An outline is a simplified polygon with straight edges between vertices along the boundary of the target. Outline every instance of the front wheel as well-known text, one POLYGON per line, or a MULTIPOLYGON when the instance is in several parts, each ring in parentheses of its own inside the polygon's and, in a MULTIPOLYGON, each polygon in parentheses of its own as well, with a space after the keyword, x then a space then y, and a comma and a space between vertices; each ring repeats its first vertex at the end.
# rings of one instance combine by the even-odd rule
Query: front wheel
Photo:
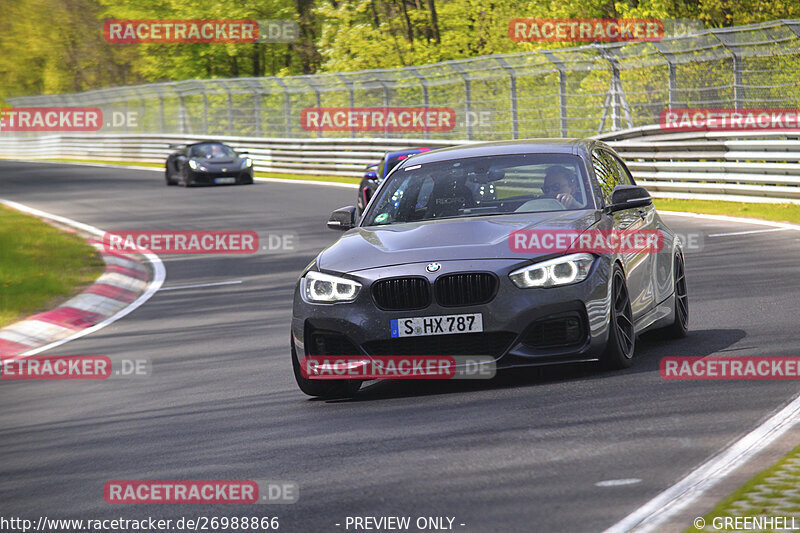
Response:
POLYGON ((627 368, 632 365, 635 345, 635 332, 633 322, 631 305, 625 277, 620 265, 615 264, 612 270, 611 299, 610 319, 608 340, 605 351, 601 359, 603 366, 609 369, 620 369, 627 368))
POLYGON ((177 185, 177 183, 171 179, 171 175, 169 170, 167 168, 165 171, 165 177, 166 185, 168 186, 172 186, 177 185))
POLYGON ((309 380, 302 376, 302 374, 293 339, 291 341, 291 355, 294 374, 297 383, 302 392, 310 396, 326 399, 349 398, 355 395, 361 386, 361 380, 309 380))

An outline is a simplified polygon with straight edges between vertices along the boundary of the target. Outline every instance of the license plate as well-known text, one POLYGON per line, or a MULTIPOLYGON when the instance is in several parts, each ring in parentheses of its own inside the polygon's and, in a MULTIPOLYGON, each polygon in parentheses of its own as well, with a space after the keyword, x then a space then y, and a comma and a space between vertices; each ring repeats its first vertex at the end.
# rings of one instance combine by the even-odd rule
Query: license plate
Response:
POLYGON ((391 337, 401 337, 454 334, 460 333, 483 332, 482 313, 473 314, 448 315, 394 319, 390 321, 391 337))
POLYGON ((217 184, 228 184, 235 183, 236 179, 237 178, 231 177, 225 177, 221 178, 218 178, 214 179, 214 183, 217 184))

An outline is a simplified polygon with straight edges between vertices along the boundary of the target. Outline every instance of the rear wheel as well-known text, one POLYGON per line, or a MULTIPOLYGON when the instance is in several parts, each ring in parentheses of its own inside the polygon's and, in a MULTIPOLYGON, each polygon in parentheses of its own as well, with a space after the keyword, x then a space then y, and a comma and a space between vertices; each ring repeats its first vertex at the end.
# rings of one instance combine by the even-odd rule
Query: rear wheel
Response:
POLYGON ((300 362, 297 357, 296 349, 292 338, 291 345, 291 356, 295 379, 300 389, 306 394, 310 396, 328 399, 343 398, 348 398, 354 396, 361 386, 361 380, 310 380, 303 377, 300 368, 300 362))
POLYGON ((664 332, 670 337, 675 338, 682 338, 686 336, 688 331, 689 310, 688 303, 688 293, 685 275, 685 266, 682 254, 677 254, 674 260, 674 270, 675 320, 672 325, 664 328, 664 332))
POLYGON ((603 366, 610 369, 618 369, 627 368, 632 365, 635 345, 635 336, 630 299, 624 274, 620 266, 615 264, 612 271, 611 300, 609 331, 609 336, 605 351, 602 357, 603 366))

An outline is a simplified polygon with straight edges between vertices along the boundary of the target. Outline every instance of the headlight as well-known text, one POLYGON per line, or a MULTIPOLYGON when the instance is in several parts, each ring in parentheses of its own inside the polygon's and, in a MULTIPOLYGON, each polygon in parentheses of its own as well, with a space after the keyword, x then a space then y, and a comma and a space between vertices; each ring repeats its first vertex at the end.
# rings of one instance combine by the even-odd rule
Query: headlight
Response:
POLYGON ((252 166, 253 164, 253 160, 249 158, 246 158, 242 163, 241 168, 247 168, 252 166))
POLYGON ((361 288, 361 284, 357 282, 343 278, 309 270, 305 277, 305 286, 304 290, 306 299, 312 302, 336 302, 353 301, 361 288))
POLYGON ((192 159, 191 158, 188 162, 189 166, 192 170, 196 170, 198 167, 197 162, 192 159))
POLYGON ((547 287, 566 285, 583 281, 588 275, 595 256, 587 253, 579 253, 556 258, 519 269, 509 274, 510 278, 515 285, 520 288, 547 287))

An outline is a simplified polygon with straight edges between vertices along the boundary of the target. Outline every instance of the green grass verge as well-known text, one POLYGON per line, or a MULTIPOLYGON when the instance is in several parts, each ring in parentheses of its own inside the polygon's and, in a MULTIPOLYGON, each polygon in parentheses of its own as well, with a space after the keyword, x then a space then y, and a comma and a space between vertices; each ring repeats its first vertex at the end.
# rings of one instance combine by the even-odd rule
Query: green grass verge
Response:
POLYGON ((761 219, 781 222, 800 223, 800 204, 784 203, 780 204, 762 203, 746 203, 722 201, 698 200, 668 199, 656 198, 653 203, 660 210, 666 210, 712 214, 761 219))
POLYGON ((356 178, 340 176, 299 175, 293 174, 256 172, 254 177, 261 178, 270 178, 313 181, 319 181, 354 184, 359 185, 361 178, 356 178))
POLYGON ((34 217, 0 206, 0 248, 2 255, 0 262, 0 327, 37 312, 53 308, 62 301, 78 293, 86 285, 94 281, 104 270, 104 263, 99 253, 81 237, 61 231, 34 217))
MULTIPOLYGON (((800 474, 793 476, 785 476, 782 481, 767 480, 777 472, 785 469, 790 472, 797 472, 797 466, 789 463, 792 459, 797 460, 800 456, 800 445, 772 466, 756 475, 719 503, 713 510, 703 517, 707 525, 712 525, 714 517, 738 516, 785 516, 800 512, 800 502, 796 503, 796 508, 791 510, 784 508, 779 510, 772 508, 768 500, 762 500, 756 501, 753 497, 756 493, 762 498, 771 498, 773 494, 777 501, 785 497, 786 491, 795 491, 800 483, 800 474), (738 503, 748 506, 747 512, 743 515, 740 508, 735 515, 733 504, 738 503)), ((702 531, 693 526, 685 531, 691 533, 702 531)))

